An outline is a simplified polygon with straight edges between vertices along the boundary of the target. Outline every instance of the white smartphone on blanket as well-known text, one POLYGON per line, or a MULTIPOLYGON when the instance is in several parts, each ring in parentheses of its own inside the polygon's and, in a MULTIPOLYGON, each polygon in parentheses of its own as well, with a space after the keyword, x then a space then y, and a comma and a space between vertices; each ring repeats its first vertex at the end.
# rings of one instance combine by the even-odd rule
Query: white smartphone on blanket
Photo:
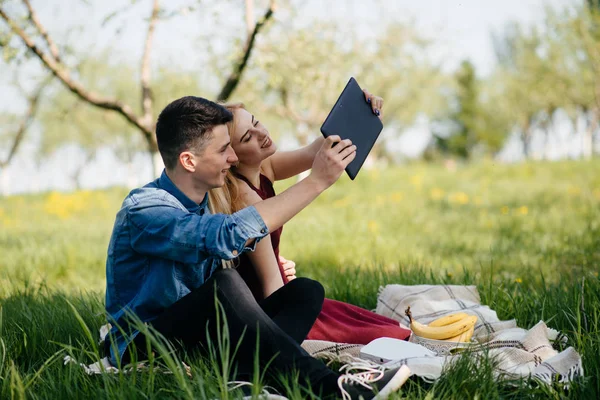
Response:
POLYGON ((360 358, 373 361, 377 363, 385 363, 390 361, 416 357, 436 357, 435 353, 421 345, 398 339, 386 337, 382 337, 374 340, 361 348, 360 353, 360 358))

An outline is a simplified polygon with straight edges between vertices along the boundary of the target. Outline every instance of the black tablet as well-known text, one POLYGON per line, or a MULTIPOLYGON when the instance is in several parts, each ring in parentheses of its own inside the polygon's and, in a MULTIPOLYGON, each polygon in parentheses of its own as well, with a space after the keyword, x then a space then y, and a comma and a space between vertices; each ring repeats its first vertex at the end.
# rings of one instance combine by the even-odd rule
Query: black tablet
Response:
POLYGON ((344 139, 350 139, 357 148, 355 159, 346 167, 346 172, 353 181, 358 173, 381 132, 383 125, 379 118, 373 112, 371 106, 365 99, 364 94, 355 79, 351 77, 326 119, 321 127, 321 131, 324 136, 337 135, 344 139))

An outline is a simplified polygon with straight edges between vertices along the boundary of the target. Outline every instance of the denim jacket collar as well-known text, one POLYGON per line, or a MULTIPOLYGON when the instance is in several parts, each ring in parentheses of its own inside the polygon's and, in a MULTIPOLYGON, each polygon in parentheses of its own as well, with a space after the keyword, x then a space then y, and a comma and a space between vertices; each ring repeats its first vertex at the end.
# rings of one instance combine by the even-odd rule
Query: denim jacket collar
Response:
POLYGON ((203 214, 207 207, 208 203, 208 194, 206 194, 204 198, 200 204, 196 203, 184 194, 171 180, 166 173, 164 169, 158 181, 158 186, 166 191, 175 197, 187 208, 189 212, 194 213, 198 213, 203 214))

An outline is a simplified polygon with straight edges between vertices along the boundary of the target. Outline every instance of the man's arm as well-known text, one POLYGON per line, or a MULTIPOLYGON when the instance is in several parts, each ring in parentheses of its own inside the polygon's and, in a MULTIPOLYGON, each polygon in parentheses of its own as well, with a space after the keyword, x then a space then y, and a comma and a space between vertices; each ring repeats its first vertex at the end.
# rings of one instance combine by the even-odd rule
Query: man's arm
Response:
POLYGON ((330 136, 322 142, 321 147, 317 153, 314 160, 311 173, 308 177, 289 188, 281 194, 256 204, 256 209, 264 221, 270 232, 280 227, 308 205, 321 193, 334 183, 341 175, 346 167, 356 157, 356 146, 352 145, 350 140, 340 140, 340 136, 330 136))
POLYGON ((137 202, 128 209, 127 216, 130 228, 129 238, 132 248, 139 253, 151 255, 185 263, 197 263, 208 256, 215 256, 226 260, 234 258, 244 251, 254 250, 258 240, 281 226, 305 207, 321 193, 336 181, 349 163, 354 159, 356 149, 349 140, 340 141, 339 136, 333 136, 325 140, 314 161, 311 175, 279 195, 229 215, 219 214, 197 215, 166 204, 137 202), (335 147, 331 147, 335 142, 339 142, 335 147))
POLYGON ((254 207, 248 207, 231 215, 219 214, 196 215, 167 204, 145 204, 141 202, 130 207, 127 213, 128 224, 130 229, 128 233, 130 244, 135 251, 144 254, 190 264, 197 263, 209 256, 215 256, 226 260, 235 258, 244 251, 253 250, 258 240, 268 234, 268 229, 254 207))

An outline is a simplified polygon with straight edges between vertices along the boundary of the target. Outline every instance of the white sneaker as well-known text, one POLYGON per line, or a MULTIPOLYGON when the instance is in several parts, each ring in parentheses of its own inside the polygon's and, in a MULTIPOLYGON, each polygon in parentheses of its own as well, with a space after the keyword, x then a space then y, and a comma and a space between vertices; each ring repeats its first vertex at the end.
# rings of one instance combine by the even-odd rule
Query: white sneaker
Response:
POLYGON ((363 361, 344 365, 340 370, 342 372, 347 372, 338 378, 338 384, 343 400, 381 400, 386 399, 393 393, 397 392, 406 381, 411 374, 410 369, 404 365, 398 368, 386 370, 382 367, 367 361, 363 361))

